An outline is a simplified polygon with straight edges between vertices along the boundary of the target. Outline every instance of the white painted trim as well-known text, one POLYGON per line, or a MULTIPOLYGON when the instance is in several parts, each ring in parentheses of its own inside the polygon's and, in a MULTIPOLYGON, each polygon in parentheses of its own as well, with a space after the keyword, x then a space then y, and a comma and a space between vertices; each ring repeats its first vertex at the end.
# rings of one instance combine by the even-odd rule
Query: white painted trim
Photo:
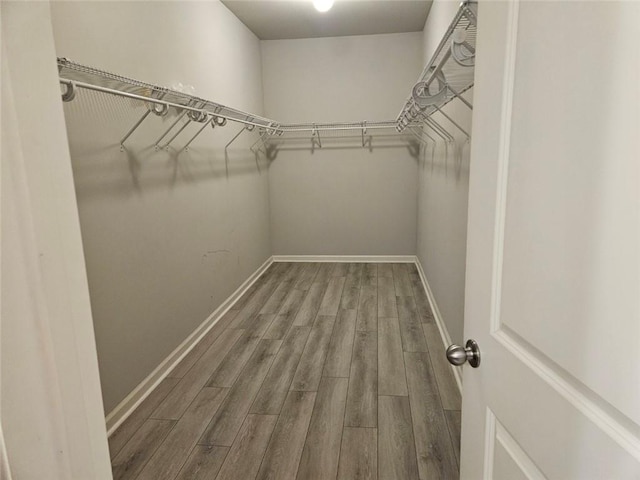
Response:
POLYGON ((486 410, 485 421, 484 444, 484 457, 483 461, 484 469, 482 480, 492 480, 494 477, 493 472, 495 452, 496 428, 496 419, 495 415, 491 409, 487 406, 486 410))
POLYGON ((507 28, 507 40, 506 57, 504 72, 502 107, 497 168, 494 235, 491 279, 492 283, 491 296, 491 306, 489 322, 490 333, 493 334, 499 330, 501 325, 501 318, 503 267, 508 189, 510 154, 511 131, 513 112, 513 101, 515 86, 516 64, 516 57, 518 34, 519 2, 510 2, 509 7, 509 18, 507 28))
POLYGON ((347 263, 415 263, 416 257, 412 255, 330 255, 275 255, 272 257, 274 262, 324 262, 347 263))
POLYGON ((124 399, 106 416, 107 436, 111 435, 172 370, 200 341, 218 321, 251 286, 274 261, 273 257, 269 257, 266 261, 199 326, 170 354, 124 399))
MULTIPOLYGON (((529 456, 512 436, 500 421, 494 415, 495 431, 495 439, 500 443, 503 448, 510 456, 512 460, 529 480, 544 480, 547 478, 538 468, 529 456)), ((494 463, 494 457, 492 457, 490 462, 494 463)), ((485 478, 494 478, 492 476, 485 478)))
POLYGON ((2 425, 0 422, 0 479, 7 480, 11 480, 12 476, 10 466, 2 429, 2 425))
POLYGON ((617 411, 595 393, 580 384, 567 379, 540 356, 534 353, 506 330, 503 329, 492 335, 500 343, 515 357, 519 359, 569 403, 635 458, 640 460, 640 442, 635 432, 637 425, 627 417, 616 418, 617 411))
MULTIPOLYGON (((434 316, 436 324, 440 333, 445 348, 452 343, 451 338, 444 322, 441 314, 432 291, 430 287, 419 259, 415 256, 415 263, 434 316)), ((462 382, 461 369, 451 366, 457 385, 462 394, 462 382)))

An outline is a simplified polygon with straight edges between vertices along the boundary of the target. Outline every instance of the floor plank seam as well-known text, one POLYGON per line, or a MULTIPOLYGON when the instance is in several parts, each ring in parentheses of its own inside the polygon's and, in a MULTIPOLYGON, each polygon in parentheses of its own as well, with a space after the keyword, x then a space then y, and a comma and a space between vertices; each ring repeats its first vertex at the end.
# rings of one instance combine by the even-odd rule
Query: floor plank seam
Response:
MULTIPOLYGON (((269 446, 273 437, 273 435, 275 431, 275 424, 273 429, 272 429, 267 442, 265 448, 261 457, 260 463, 253 478, 254 479, 246 479, 249 480, 255 480, 255 479, 258 475, 261 469, 265 459, 268 450, 268 446, 269 446)), ((280 414, 278 414, 276 421, 276 425, 278 424, 277 423, 280 419, 280 414)), ((282 410, 282 406, 280 410, 281 412, 282 410)), ((219 480, 223 480, 225 479, 221 479, 219 480)), ((217 476, 216 479, 217 480, 217 476)))
POLYGON ((316 389, 316 395, 314 399, 314 403, 307 428, 305 435, 305 440, 303 443, 303 447, 301 451, 302 452, 296 468, 295 475, 292 477, 297 480, 298 478, 298 474, 303 452, 308 440, 309 432, 311 424, 317 403, 318 399, 317 393, 319 389, 319 386, 317 391, 316 389))
MULTIPOLYGON (((362 284, 360 283, 359 294, 358 295, 358 300, 356 303, 356 323, 354 331, 354 337, 352 342, 349 369, 349 374, 348 378, 347 391, 345 401, 345 406, 343 414, 342 429, 340 441, 340 446, 338 452, 338 457, 337 461, 338 469, 336 472, 336 477, 338 476, 339 472, 340 461, 342 457, 342 447, 343 445, 347 411, 349 395, 351 384, 351 373, 353 365, 353 358, 356 340, 357 326, 357 320, 359 309, 359 301, 360 293, 362 288, 362 284)), ((360 281, 361 283, 362 277, 362 268, 361 271, 360 281)))
POLYGON ((419 446, 416 438, 415 431, 415 426, 418 419, 414 418, 414 411, 411 400, 409 379, 407 374, 407 370, 406 357, 403 351, 403 359, 405 374, 405 380, 407 383, 407 397, 409 405, 409 411, 411 418, 411 429, 413 441, 414 449, 415 447, 416 466, 419 475, 420 470, 420 466, 418 460, 418 454, 419 446))

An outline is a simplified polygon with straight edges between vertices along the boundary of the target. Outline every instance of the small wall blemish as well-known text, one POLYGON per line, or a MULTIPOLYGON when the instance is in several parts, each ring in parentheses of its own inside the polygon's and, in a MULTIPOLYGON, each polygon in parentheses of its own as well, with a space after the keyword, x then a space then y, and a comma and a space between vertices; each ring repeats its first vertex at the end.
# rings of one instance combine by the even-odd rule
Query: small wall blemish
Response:
POLYGON ((202 258, 202 262, 203 262, 210 256, 226 255, 231 254, 231 251, 226 249, 219 249, 217 250, 210 250, 203 254, 202 258))

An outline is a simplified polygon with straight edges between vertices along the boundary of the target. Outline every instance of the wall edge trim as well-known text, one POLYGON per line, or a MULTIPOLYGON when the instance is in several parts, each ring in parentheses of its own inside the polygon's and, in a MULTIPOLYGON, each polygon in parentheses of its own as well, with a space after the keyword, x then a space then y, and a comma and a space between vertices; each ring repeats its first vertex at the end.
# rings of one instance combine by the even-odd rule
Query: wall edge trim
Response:
POLYGON ((414 263, 417 258, 413 255, 273 255, 273 262, 324 262, 347 263, 414 263))
POLYGON ((111 436, 115 431, 167 376, 171 371, 201 340, 210 330, 230 309, 236 302, 274 262, 275 257, 271 256, 255 271, 215 310, 139 384, 106 416, 107 437, 111 436))
MULTIPOLYGON (((418 257, 416 255, 415 262, 416 266, 433 313, 434 315, 435 321, 441 336, 441 339, 446 349, 451 343, 451 338, 444 322, 433 293, 431 289, 422 266, 418 257)), ((450 365, 453 372, 456 383, 461 393, 462 393, 462 381, 461 370, 452 365, 450 365)))

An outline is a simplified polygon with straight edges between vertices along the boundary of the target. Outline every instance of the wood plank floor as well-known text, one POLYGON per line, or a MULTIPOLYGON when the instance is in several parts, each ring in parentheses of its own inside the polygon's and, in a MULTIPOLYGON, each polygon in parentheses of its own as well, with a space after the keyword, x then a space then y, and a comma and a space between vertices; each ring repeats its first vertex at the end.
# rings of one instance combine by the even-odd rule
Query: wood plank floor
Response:
POLYGON ((446 360, 435 321, 416 269, 412 264, 275 263, 268 269, 109 439, 114 479, 192 480, 197 479, 245 479, 301 480, 314 479, 446 480, 458 478, 461 398, 446 360))

